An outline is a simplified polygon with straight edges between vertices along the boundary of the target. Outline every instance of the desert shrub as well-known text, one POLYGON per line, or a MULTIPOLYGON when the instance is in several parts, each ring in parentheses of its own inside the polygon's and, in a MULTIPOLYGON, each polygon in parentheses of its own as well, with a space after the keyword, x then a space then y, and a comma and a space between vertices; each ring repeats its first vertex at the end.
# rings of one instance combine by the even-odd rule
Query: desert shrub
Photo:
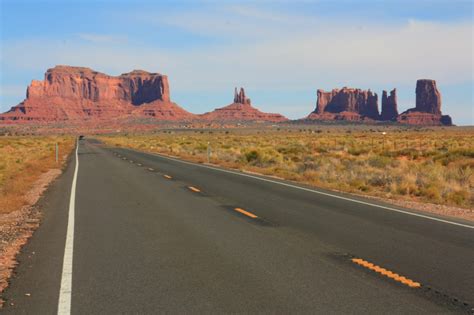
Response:
POLYGON ((410 158, 408 159, 416 160, 420 155, 418 151, 412 148, 405 148, 398 151, 395 151, 398 157, 399 156, 404 156, 410 158))
POLYGON ((370 188, 365 182, 365 181, 359 178, 356 178, 349 181, 349 186, 361 191, 365 192, 370 190, 370 188))
POLYGON ((317 171, 320 167, 321 163, 317 161, 310 160, 306 160, 298 165, 298 173, 300 173, 308 171, 317 171))
POLYGON ((329 152, 327 148, 325 147, 319 146, 315 148, 315 151, 319 153, 327 153, 329 152))
POLYGON ((245 158, 248 163, 253 163, 251 162, 258 161, 260 158, 261 160, 261 155, 259 151, 255 150, 251 150, 251 151, 244 154, 245 158))
POLYGON ((202 153, 203 152, 207 152, 208 148, 208 145, 205 143, 200 143, 194 147, 194 151, 195 150, 202 153))
POLYGON ((468 191, 464 190, 453 190, 455 191, 451 191, 446 194, 446 200, 450 203, 461 206, 467 203, 469 203, 470 199, 470 194, 468 191))
POLYGON ((303 145, 299 143, 293 143, 289 145, 277 147, 276 151, 280 154, 284 156, 286 160, 297 163, 303 161, 308 153, 309 153, 309 151, 308 147, 303 145))
POLYGON ((263 167, 268 167, 277 164, 282 163, 283 159, 282 156, 275 151, 270 149, 265 150, 259 149, 251 149, 243 153, 243 162, 254 166, 263 167))
POLYGON ((381 187, 388 187, 392 182, 392 181, 391 177, 385 174, 375 174, 369 178, 368 182, 370 186, 381 187))
POLYGON ((352 147, 348 149, 348 153, 355 156, 359 156, 360 155, 369 153, 370 151, 369 149, 361 147, 352 147))
POLYGON ((373 167, 378 168, 384 168, 388 166, 391 162, 391 159, 387 157, 381 156, 373 156, 368 159, 368 164, 373 167))
POLYGON ((424 186, 425 187, 420 187, 419 192, 419 196, 423 196, 432 202, 439 202, 441 199, 441 188, 439 185, 433 184, 432 185, 424 186))

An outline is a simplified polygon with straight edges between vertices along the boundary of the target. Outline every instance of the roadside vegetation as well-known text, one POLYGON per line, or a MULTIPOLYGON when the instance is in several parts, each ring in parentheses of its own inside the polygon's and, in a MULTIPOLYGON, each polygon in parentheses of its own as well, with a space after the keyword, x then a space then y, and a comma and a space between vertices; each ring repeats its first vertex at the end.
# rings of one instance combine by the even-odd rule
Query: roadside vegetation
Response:
POLYGON ((473 194, 474 188, 474 129, 455 128, 451 129, 418 130, 410 129, 389 129, 386 133, 376 130, 354 130, 342 129, 297 129, 279 130, 273 129, 246 131, 233 130, 221 131, 162 131, 147 135, 133 134, 101 137, 109 145, 133 148, 144 151, 168 154, 203 163, 207 162, 208 143, 211 151, 210 162, 221 166, 266 174, 325 188, 391 199, 417 201, 473 209, 474 200, 473 194))
POLYGON ((20 136, 16 137, 6 136, 0 138, 0 214, 8 213, 19 209, 26 204, 26 200, 25 196, 42 174, 51 169, 57 169, 61 168, 67 156, 74 147, 74 137, 38 136, 20 136), (59 146, 59 160, 56 164, 55 157, 55 147, 57 142, 59 146))

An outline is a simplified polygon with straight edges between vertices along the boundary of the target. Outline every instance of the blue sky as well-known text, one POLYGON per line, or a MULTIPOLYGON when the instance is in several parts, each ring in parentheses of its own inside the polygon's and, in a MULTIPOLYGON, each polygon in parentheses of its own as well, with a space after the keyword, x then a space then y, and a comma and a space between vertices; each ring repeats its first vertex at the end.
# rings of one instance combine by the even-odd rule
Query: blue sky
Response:
POLYGON ((229 104, 232 100, 234 86, 244 86, 254 105, 264 111, 281 113, 291 118, 302 118, 314 109, 317 89, 329 89, 347 86, 373 90, 379 94, 379 105, 382 90, 397 87, 400 111, 415 106, 415 81, 420 78, 436 79, 443 96, 443 112, 452 115, 455 123, 461 125, 474 125, 473 74, 473 2, 469 0, 393 1, 202 1, 87 1, 45 1, 1 0, 0 111, 5 111, 25 98, 26 87, 32 79, 42 79, 46 69, 58 64, 84 66, 113 75, 140 69, 167 74, 170 80, 172 100, 191 112, 200 113, 229 104))

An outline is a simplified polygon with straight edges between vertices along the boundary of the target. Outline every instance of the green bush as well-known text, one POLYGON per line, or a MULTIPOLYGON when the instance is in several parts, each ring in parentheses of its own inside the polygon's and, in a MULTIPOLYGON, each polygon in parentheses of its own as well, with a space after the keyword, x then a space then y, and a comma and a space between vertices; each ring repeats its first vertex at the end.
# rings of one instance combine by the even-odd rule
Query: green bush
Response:
POLYGON ((260 152, 256 151, 257 150, 252 150, 252 151, 245 153, 245 158, 248 163, 253 163, 251 162, 257 161, 261 159, 261 155, 260 152))

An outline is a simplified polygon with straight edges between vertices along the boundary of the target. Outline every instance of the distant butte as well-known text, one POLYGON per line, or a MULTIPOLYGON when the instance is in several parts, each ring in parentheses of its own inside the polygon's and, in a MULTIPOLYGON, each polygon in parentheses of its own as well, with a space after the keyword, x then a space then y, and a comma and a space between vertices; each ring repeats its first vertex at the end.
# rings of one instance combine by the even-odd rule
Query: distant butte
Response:
POLYGON ((399 115, 398 108, 396 89, 391 90, 389 96, 385 90, 382 94, 382 109, 380 115, 378 109, 378 103, 377 94, 370 91, 352 88, 333 89, 332 91, 328 92, 321 90, 317 90, 317 100, 315 110, 306 117, 306 120, 339 121, 368 122, 397 122, 402 124, 415 125, 452 125, 452 120, 450 116, 441 114, 441 94, 437 88, 434 80, 421 79, 417 81, 416 94, 416 107, 408 110, 399 115))
POLYGON ((36 121, 95 120, 107 120, 115 118, 150 116, 166 120, 192 120, 196 116, 186 111, 170 100, 170 90, 167 76, 157 73, 151 73, 141 70, 137 70, 117 76, 111 76, 83 67, 57 66, 46 71, 43 81, 33 80, 27 90, 26 99, 6 113, 0 115, 0 120, 8 122, 36 121))
POLYGON ((369 90, 364 90, 345 87, 341 89, 334 89, 329 92, 319 89, 317 92, 317 99, 316 108, 307 118, 311 120, 344 120, 353 121, 374 120, 379 119, 378 100, 377 94, 373 93, 369 90))
POLYGON ((442 115, 441 110, 441 94, 437 88, 435 80, 423 79, 417 80, 416 91, 416 106, 404 112, 397 117, 397 121, 404 124, 419 125, 452 125, 452 118, 448 115, 442 115))
POLYGON ((234 96, 234 102, 224 107, 215 109, 214 111, 200 115, 200 119, 215 121, 244 121, 267 122, 278 122, 287 121, 288 119, 280 114, 266 113, 260 111, 251 105, 251 100, 246 97, 245 90, 241 87, 239 92, 235 87, 234 96))

